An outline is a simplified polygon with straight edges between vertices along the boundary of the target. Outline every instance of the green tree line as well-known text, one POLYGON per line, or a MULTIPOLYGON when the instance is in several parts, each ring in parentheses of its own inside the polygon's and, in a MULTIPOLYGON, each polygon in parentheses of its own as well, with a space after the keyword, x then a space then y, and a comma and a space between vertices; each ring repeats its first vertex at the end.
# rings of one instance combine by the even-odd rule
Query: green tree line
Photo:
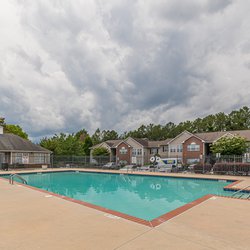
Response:
MULTIPOLYGON (((121 134, 114 130, 100 130, 99 128, 91 135, 84 129, 72 134, 61 133, 49 138, 45 137, 40 141, 40 145, 50 150, 57 155, 89 155, 91 146, 98 144, 107 140, 122 139, 129 137, 142 138, 146 138, 150 140, 162 140, 175 137, 182 132, 186 130, 192 133, 239 130, 250 129, 250 109, 245 106, 238 110, 234 110, 228 114, 221 112, 213 115, 209 115, 203 118, 198 118, 192 121, 189 120, 178 123, 169 122, 165 124, 156 124, 142 125, 136 129, 131 131, 127 131, 121 134)), ((3 118, 0 118, 0 125, 3 124, 6 131, 20 135, 24 138, 28 138, 28 136, 19 125, 6 125, 3 118)))
POLYGON ((15 134, 25 139, 28 139, 28 134, 25 132, 23 130, 19 125, 7 124, 5 122, 5 118, 0 117, 0 127, 1 125, 4 129, 4 133, 10 133, 15 134))
POLYGON ((122 138, 130 137, 128 136, 139 138, 147 138, 150 140, 161 140, 169 138, 173 138, 182 132, 186 130, 192 133, 213 132, 220 131, 224 131, 241 130, 250 129, 250 109, 245 106, 238 110, 235 110, 228 114, 221 112, 214 115, 209 115, 203 118, 198 118, 192 121, 188 120, 177 124, 170 122, 163 125, 158 124, 158 125, 151 124, 147 125, 141 125, 138 129, 124 133, 121 137, 122 138))

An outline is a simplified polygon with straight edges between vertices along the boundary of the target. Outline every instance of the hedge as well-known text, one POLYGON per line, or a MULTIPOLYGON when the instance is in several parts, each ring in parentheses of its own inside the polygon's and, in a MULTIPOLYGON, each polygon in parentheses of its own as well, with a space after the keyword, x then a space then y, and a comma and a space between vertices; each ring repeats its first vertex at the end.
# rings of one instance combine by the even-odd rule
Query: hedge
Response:
POLYGON ((213 173, 216 174, 232 174, 230 173, 237 174, 243 174, 247 175, 250 174, 250 163, 216 163, 213 168, 213 173))
POLYGON ((208 163, 204 163, 206 164, 196 164, 194 167, 194 172, 197 173, 203 173, 210 172, 212 169, 212 165, 208 163))

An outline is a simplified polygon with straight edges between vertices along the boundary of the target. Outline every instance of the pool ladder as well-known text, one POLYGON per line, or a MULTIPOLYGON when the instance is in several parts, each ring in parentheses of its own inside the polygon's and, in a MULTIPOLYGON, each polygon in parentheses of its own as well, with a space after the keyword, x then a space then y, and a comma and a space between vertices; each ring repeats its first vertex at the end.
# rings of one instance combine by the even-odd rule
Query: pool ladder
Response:
POLYGON ((249 199, 250 201, 250 192, 242 192, 245 190, 249 188, 250 186, 250 185, 248 186, 247 186, 239 190, 232 194, 232 197, 236 198, 245 199, 249 199))
POLYGON ((9 177, 9 184, 12 184, 13 186, 14 182, 14 177, 20 178, 19 179, 23 182, 21 183, 27 184, 27 182, 24 178, 17 174, 11 174, 9 177))

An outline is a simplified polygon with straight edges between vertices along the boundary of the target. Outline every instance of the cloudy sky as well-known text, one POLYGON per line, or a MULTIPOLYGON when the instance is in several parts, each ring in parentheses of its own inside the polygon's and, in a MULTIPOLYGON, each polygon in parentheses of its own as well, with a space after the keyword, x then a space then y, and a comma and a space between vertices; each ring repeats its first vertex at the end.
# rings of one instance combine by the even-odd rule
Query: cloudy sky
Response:
POLYGON ((85 127, 92 134, 96 128, 107 129, 114 129, 120 132, 136 128, 142 124, 176 122, 222 111, 227 112, 245 105, 250 106, 250 2, 245 0, 106 0, 10 0, 1 2, 0 17, 0 116, 5 117, 7 123, 20 124, 34 140, 43 136, 61 132, 75 132, 85 127))

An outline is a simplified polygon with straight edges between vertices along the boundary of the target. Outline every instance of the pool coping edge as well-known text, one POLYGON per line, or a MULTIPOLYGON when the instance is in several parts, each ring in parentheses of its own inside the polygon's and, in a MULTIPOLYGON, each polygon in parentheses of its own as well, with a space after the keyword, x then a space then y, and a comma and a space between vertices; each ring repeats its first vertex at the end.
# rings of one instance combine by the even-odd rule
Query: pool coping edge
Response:
MULTIPOLYGON (((60 198, 72 202, 106 213, 125 219, 131 221, 150 227, 155 227, 175 217, 192 208, 213 197, 223 197, 232 198, 234 197, 220 196, 221 195, 208 194, 182 206, 177 208, 158 217, 150 221, 149 221, 133 216, 120 212, 106 208, 96 205, 83 201, 78 200, 65 196, 61 195, 32 186, 17 182, 14 182, 19 185, 44 193, 49 194, 55 197, 60 198)), ((224 180, 233 182, 223 188, 224 190, 229 191, 237 191, 241 189, 234 186, 239 183, 243 180, 233 180, 222 178, 224 179, 212 179, 214 180, 224 180)), ((42 173, 59 172, 77 172, 75 171, 84 172, 98 173, 93 171, 69 170, 64 171, 47 171, 42 173)), ((9 180, 0 176, 0 180, 8 181, 9 180)), ((191 178, 189 177, 175 177, 176 178, 191 178)), ((200 178, 190 177, 193 179, 204 179, 200 178)), ((153 177, 157 177, 157 175, 150 175, 153 177)), ((127 174, 136 175, 132 173, 125 173, 127 174)), ((26 175, 30 173, 25 172, 26 175)), ((39 173, 37 172, 31 172, 34 173, 39 173)), ((99 172, 100 174, 104 172, 99 172)), ((142 173, 138 175, 143 175, 142 173)), ((145 176, 150 176, 149 174, 145 176)), ((207 178, 210 180, 213 180, 211 179, 207 178)), ((116 173, 119 174, 121 173, 116 173)))

